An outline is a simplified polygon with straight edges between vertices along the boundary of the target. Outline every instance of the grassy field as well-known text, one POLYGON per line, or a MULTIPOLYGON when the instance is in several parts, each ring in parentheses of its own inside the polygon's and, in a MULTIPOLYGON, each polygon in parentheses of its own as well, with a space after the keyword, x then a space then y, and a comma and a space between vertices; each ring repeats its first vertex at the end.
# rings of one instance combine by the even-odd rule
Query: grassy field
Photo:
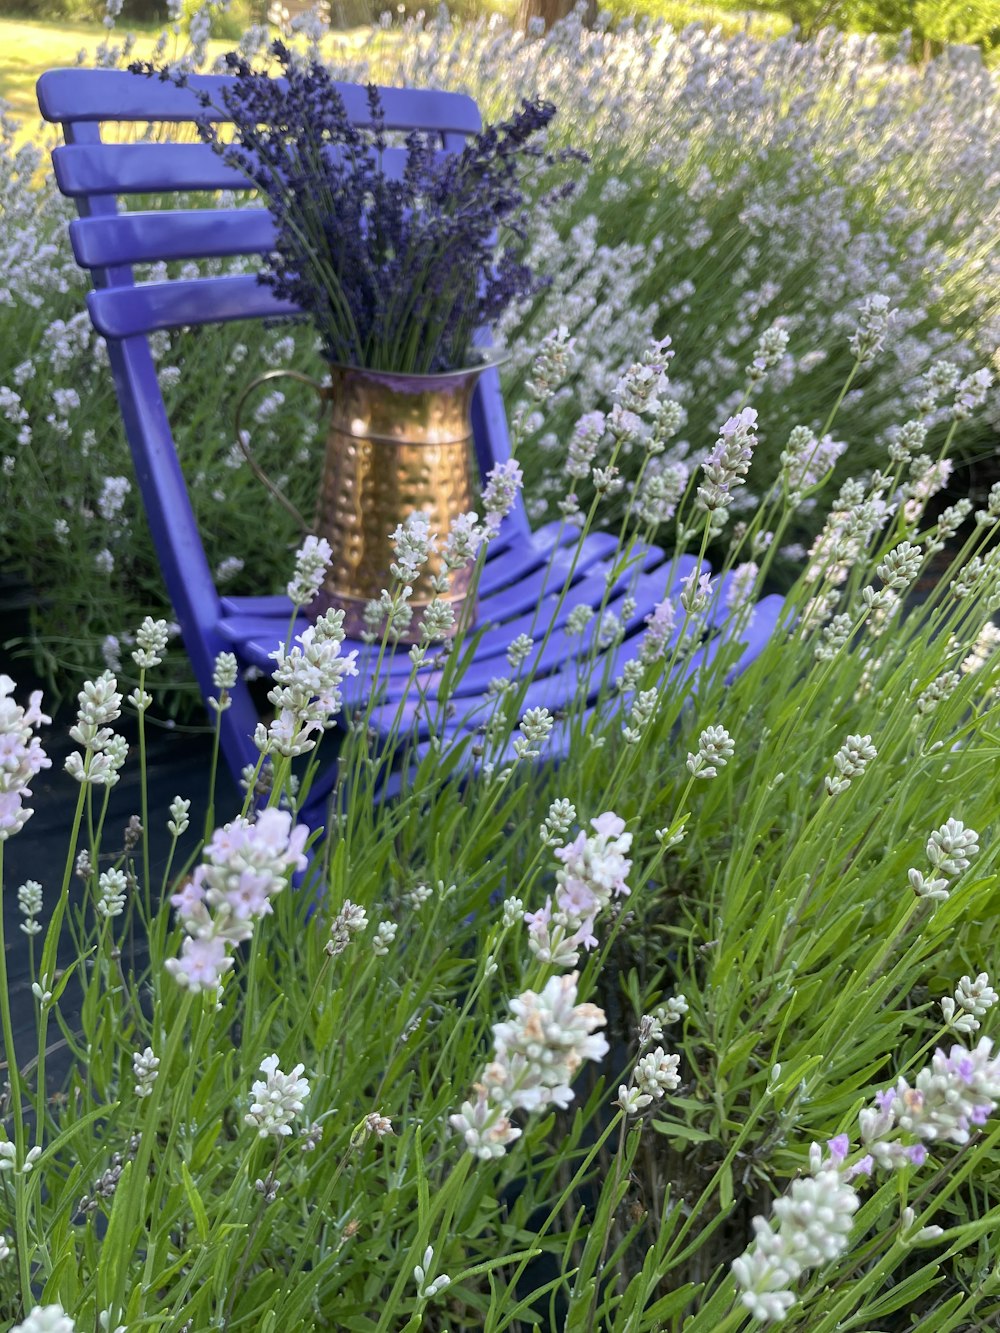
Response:
MULTIPOLYGON (((0 23, 0 97, 9 103, 12 113, 22 121, 22 131, 28 133, 34 130, 38 114, 34 88, 38 76, 47 69, 76 63, 78 52, 85 50, 91 60, 95 51, 106 35, 103 28, 90 24, 47 23, 23 19, 2 19, 0 23)), ((137 53, 141 54, 152 47, 155 37, 151 34, 142 34, 137 45, 137 53)))
MULTIPOLYGON (((102 27, 94 24, 51 23, 26 19, 0 19, 0 99, 8 103, 12 114, 22 121, 21 134, 26 137, 35 133, 39 122, 34 88, 38 77, 45 70, 77 63, 78 52, 87 52, 85 63, 93 63, 94 54, 107 35, 102 27)), ((138 32, 134 53, 138 59, 152 52, 159 29, 138 32)), ((369 28, 338 32, 332 40, 340 46, 356 47, 368 36, 369 28)), ((219 40, 208 43, 212 57, 234 48, 233 41, 219 40)), ((112 44, 121 45, 128 27, 112 34, 112 44)))

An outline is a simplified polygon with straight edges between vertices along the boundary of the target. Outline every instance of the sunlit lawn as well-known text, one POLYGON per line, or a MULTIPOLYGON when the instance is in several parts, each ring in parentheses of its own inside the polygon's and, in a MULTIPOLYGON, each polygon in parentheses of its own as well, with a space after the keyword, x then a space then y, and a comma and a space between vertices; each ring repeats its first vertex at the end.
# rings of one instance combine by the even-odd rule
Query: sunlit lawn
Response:
MULTIPOLYGON (((47 69, 76 64, 78 52, 87 51, 87 63, 92 63, 95 50, 107 36, 103 28, 95 24, 49 23, 20 19, 0 19, 0 98, 8 102, 12 113, 22 121, 21 134, 27 136, 35 134, 40 124, 34 90, 37 77, 47 69)), ((370 28, 360 28, 337 33, 330 41, 340 47, 356 48, 370 36, 370 28)), ((136 58, 150 55, 159 30, 138 32, 134 53, 136 58)), ((220 40, 209 43, 210 56, 215 56, 233 48, 234 42, 220 40)), ((126 35, 124 29, 111 35, 111 45, 120 45, 126 35)))

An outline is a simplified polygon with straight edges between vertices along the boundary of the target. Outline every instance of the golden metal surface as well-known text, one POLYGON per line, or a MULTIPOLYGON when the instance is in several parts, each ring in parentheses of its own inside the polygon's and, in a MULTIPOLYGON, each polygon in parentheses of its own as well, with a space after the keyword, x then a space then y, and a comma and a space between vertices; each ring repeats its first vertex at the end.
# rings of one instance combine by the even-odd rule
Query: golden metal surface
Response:
MULTIPOLYGON (((325 391, 331 414, 316 522, 312 530, 330 543, 333 553, 330 569, 318 596, 306 611, 313 620, 331 608, 345 610, 345 631, 355 638, 366 628, 363 615, 366 604, 390 585, 389 567, 395 557, 389 535, 415 511, 428 514, 431 530, 443 536, 456 516, 473 508, 471 402, 476 382, 487 365, 446 375, 410 376, 331 365, 331 384, 325 391)), ((403 643, 418 640, 421 612, 434 597, 430 579, 442 569, 436 555, 424 566, 413 588, 411 632, 402 636, 403 643)), ((472 565, 453 574, 446 599, 453 603, 456 621, 474 619, 474 607, 466 608, 472 565)))

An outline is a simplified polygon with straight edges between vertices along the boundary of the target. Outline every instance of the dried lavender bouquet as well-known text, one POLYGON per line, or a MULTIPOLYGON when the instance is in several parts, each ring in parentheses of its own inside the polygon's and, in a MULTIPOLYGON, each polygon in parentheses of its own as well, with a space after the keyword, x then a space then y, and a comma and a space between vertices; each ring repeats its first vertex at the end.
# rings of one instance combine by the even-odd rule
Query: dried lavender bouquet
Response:
MULTIPOLYGON (((395 170, 379 88, 368 86, 368 124, 351 121, 338 85, 325 65, 302 58, 276 39, 268 49, 269 61, 260 69, 235 51, 224 58, 231 81, 216 95, 199 90, 207 114, 198 123, 199 136, 259 191, 275 222, 276 242, 260 278, 280 297, 294 301, 314 323, 329 361, 408 374, 430 374, 468 366, 474 332, 545 285, 526 260, 528 212, 567 198, 574 184, 568 180, 530 200, 526 178, 557 162, 586 161, 586 154, 570 148, 547 155, 540 141, 557 109, 549 102, 525 99, 515 115, 472 136, 461 153, 442 153, 431 134, 415 131, 405 135, 403 171, 395 170)), ((187 72, 137 61, 132 71, 185 83, 187 72)))

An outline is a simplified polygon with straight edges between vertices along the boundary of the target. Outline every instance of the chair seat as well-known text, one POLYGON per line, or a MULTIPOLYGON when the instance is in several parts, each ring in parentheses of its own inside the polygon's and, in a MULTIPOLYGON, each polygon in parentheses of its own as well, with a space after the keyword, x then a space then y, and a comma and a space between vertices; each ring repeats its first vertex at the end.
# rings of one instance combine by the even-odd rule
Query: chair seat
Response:
MULTIPOLYGON (((698 562, 689 555, 670 562, 658 546, 634 547, 625 568, 616 567, 617 541, 606 533, 592 533, 580 545, 577 531, 564 524, 549 524, 526 540, 500 540, 491 547, 481 578, 476 631, 466 643, 460 679, 448 689, 448 716, 437 716, 435 707, 445 674, 446 655, 429 649, 426 665, 415 673, 406 648, 385 654, 380 670, 380 699, 371 712, 371 725, 378 739, 409 738, 416 742, 415 760, 431 752, 430 735, 436 735, 441 755, 454 752, 485 728, 498 704, 490 682, 530 674, 531 682, 518 698, 519 711, 545 706, 559 719, 544 751, 548 762, 566 756, 573 729, 588 728, 609 688, 642 649, 646 620, 658 603, 676 595, 698 562), (536 645, 516 674, 511 671, 506 652, 513 640, 523 633, 536 645), (602 610, 620 620, 620 637, 604 648, 597 646, 602 610), (583 604, 596 613, 582 633, 570 634, 565 625, 574 609, 583 604), (573 725, 558 716, 576 700, 573 725), (573 577, 564 597, 563 586, 572 567, 573 577), (626 597, 633 601, 627 616, 622 614, 626 597)), ((269 673, 274 653, 287 636, 292 606, 286 596, 225 599, 220 629, 241 662, 269 673)), ((727 595, 731 574, 724 579, 705 618, 697 628, 702 644, 682 662, 685 676, 711 663, 726 641, 727 595)), ((740 636, 746 647, 729 675, 734 676, 752 661, 775 628, 784 600, 772 595, 755 604, 752 621, 740 636)), ((377 647, 347 640, 345 650, 358 649, 359 676, 344 682, 345 720, 368 706, 377 647)), ((513 740, 493 761, 501 765, 513 759, 513 740)), ((300 614, 292 632, 299 635, 309 623, 300 614)))

